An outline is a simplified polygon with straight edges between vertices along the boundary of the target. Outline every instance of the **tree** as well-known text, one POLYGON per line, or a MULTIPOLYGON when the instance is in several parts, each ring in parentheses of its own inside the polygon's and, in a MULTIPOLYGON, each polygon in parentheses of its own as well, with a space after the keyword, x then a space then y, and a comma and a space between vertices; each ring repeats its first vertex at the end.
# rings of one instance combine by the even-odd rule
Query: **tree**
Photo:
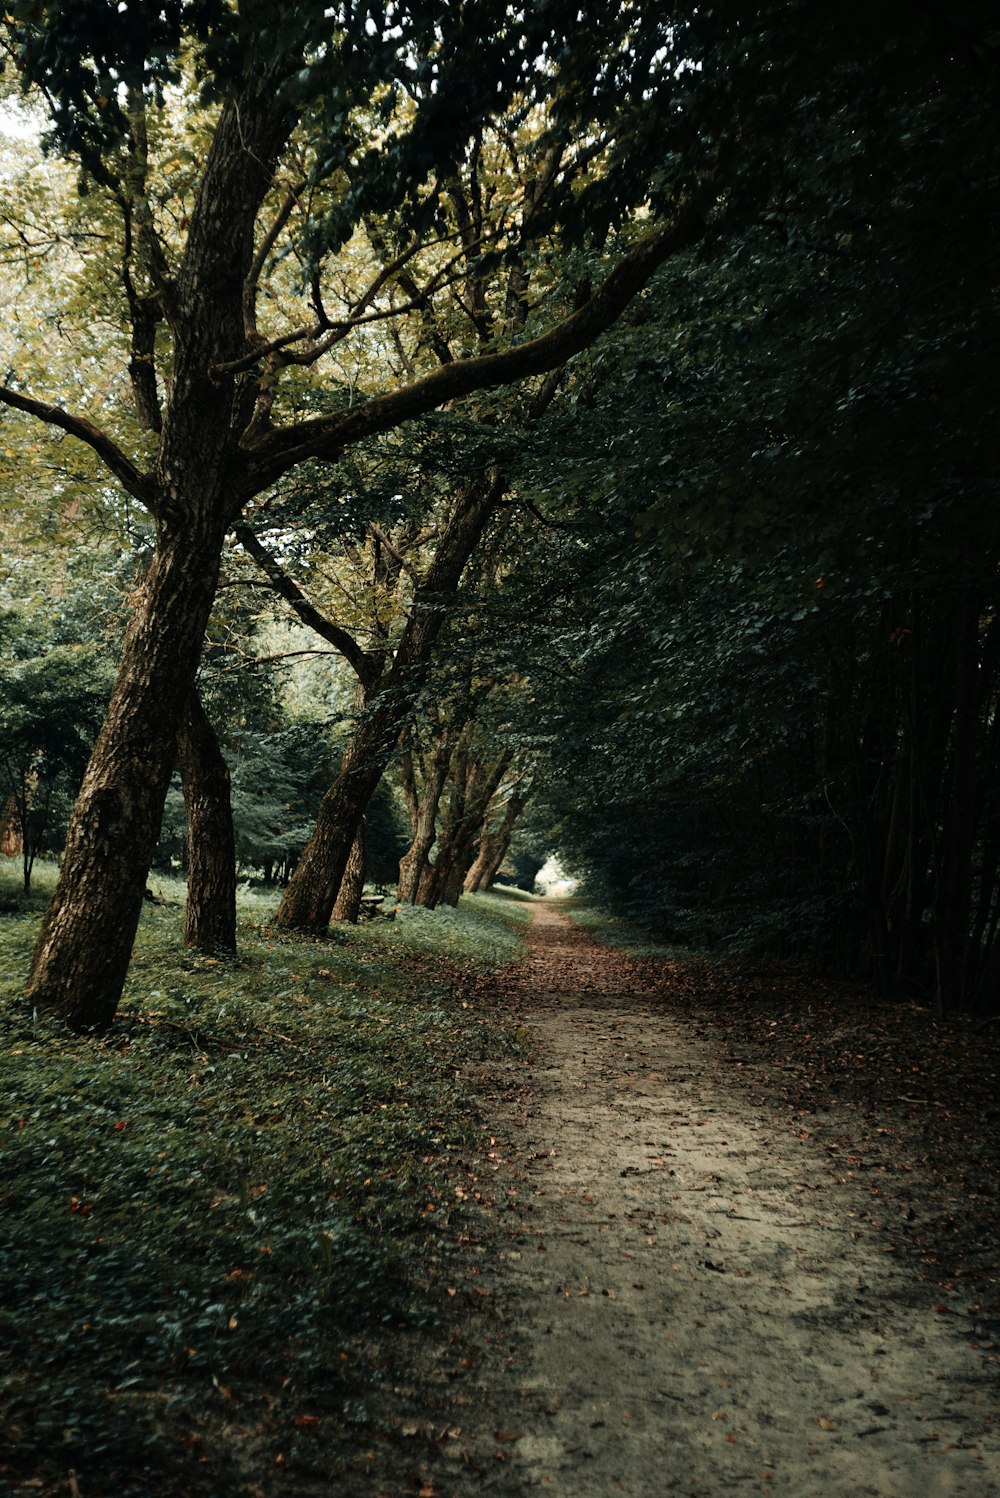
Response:
MULTIPOLYGON (((606 898, 665 937, 777 951, 947 1009, 996 1007, 1000 964, 996 816, 997 402, 990 357, 997 333, 995 258, 978 231, 997 188, 995 36, 972 11, 950 21, 926 17, 906 35, 896 15, 874 17, 880 51, 830 69, 837 106, 817 113, 791 146, 768 216, 661 276, 687 286, 683 297, 655 282, 580 377, 580 398, 604 444, 581 453, 568 422, 558 437, 575 475, 619 521, 617 549, 593 539, 590 572, 562 626, 550 621, 549 652, 568 680, 540 697, 557 781, 542 790, 552 828, 606 898)), ((552 491, 558 481, 538 453, 535 483, 552 491)))
POLYGON ((177 733, 177 756, 186 810, 188 856, 186 913, 184 946, 217 955, 236 952, 236 850, 230 791, 231 775, 216 734, 198 694, 193 690, 177 733))
POLYGON ((521 769, 502 790, 498 806, 490 807, 482 824, 474 859, 464 880, 464 892, 471 893, 488 890, 494 882, 508 853, 517 823, 529 802, 534 788, 531 769, 521 769))
POLYGON ((605 228, 650 192, 644 163, 628 154, 677 76, 670 25, 624 6, 605 7, 586 40, 579 32, 576 6, 549 6, 522 23, 503 6, 482 3, 441 20, 438 8, 416 4, 388 19, 377 6, 341 17, 326 6, 302 3, 280 8, 172 2, 158 11, 132 4, 30 4, 15 0, 2 23, 6 56, 47 103, 53 145, 79 160, 92 201, 119 226, 112 241, 134 420, 115 435, 12 377, 0 389, 2 402, 79 439, 156 521, 156 545, 124 643, 121 669, 72 819, 57 892, 41 929, 29 983, 30 998, 79 1029, 104 1029, 114 1018, 171 770, 173 729, 190 697, 227 531, 248 502, 308 458, 333 462, 347 446, 476 390, 545 374, 600 336, 658 265, 700 236, 717 194, 703 155, 661 175, 654 192, 656 216, 576 313, 511 348, 454 361, 322 416, 303 415, 295 375, 314 372, 351 331, 386 316, 384 275, 335 313, 337 257, 366 213, 405 207, 413 231, 401 265, 413 265, 436 238, 436 211, 444 185, 483 121, 553 99, 560 128, 591 135, 608 177, 580 208, 605 228), (177 153, 176 109, 191 105, 200 89, 199 152, 177 153), (297 258, 301 276, 286 276, 286 248, 297 258), (286 291, 291 325, 276 322, 286 291))
POLYGON ((63 786, 72 793, 83 772, 104 706, 108 683, 101 662, 92 647, 55 645, 36 658, 0 666, 0 789, 12 808, 22 860, 24 890, 29 890, 34 862, 39 853, 51 846, 55 830, 51 826, 53 799, 63 786))

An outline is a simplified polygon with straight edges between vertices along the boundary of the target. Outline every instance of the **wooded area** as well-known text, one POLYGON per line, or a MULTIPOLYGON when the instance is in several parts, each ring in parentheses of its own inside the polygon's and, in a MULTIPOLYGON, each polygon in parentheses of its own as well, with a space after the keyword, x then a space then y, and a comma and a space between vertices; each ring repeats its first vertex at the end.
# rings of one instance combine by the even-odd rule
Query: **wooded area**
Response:
POLYGON ((1000 672, 997 346, 998 31, 993 6, 756 4, 441 6, 44 3, 13 2, 2 18, 0 501, 0 761, 7 856, 62 855, 59 883, 34 949, 27 998, 77 1031, 106 1031, 115 1018, 152 866, 187 871, 187 947, 217 957, 237 950, 237 880, 279 883, 275 929, 316 934, 357 915, 365 878, 430 908, 505 877, 529 880, 552 850, 602 903, 671 943, 776 956, 947 1013, 1000 1009, 1000 672))
POLYGON ((536 0, 9 0, 0 13, 0 1041, 8 1112, 0 1136, 0 1487, 58 1498, 467 1497, 471 1493, 855 1495, 994 1492, 999 1331, 996 1114, 1000 994, 1000 661, 997 342, 1000 25, 994 1, 536 0), (554 856, 583 892, 566 904, 526 894, 554 856))

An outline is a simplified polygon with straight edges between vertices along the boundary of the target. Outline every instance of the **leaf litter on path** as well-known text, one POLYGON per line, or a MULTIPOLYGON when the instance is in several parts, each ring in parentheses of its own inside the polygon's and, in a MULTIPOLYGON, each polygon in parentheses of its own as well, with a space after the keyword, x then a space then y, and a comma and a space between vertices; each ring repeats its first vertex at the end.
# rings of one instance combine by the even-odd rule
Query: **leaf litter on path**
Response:
POLYGON ((497 1293, 485 1346, 475 1360, 471 1412, 434 1481, 444 1498, 538 1490, 567 1497, 710 1498, 730 1490, 795 1498, 988 1498, 1000 1492, 1000 1432, 996 1426, 998 1349, 974 1318, 996 1285, 981 1254, 978 1280, 932 1283, 931 1236, 909 1234, 884 1208, 897 1162, 915 1201, 940 1195, 943 1183, 907 1140, 903 1159, 894 1121, 874 1096, 863 1111, 828 1089, 795 1089, 793 1076, 723 1021, 713 1027, 706 979, 600 947, 551 906, 540 905, 516 1003, 530 1035, 533 1065, 483 1104, 499 1149, 479 1258, 497 1293), (809 1108, 822 1096, 822 1125, 809 1108), (775 1086, 763 1063, 781 1073, 775 1086))

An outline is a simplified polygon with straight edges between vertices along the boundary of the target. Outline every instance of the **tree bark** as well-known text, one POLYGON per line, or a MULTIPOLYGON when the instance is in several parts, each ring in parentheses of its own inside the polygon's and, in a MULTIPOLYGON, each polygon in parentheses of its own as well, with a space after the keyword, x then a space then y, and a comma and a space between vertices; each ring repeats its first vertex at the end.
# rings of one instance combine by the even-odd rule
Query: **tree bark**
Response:
POLYGON ((230 792, 230 772, 211 723, 196 692, 192 694, 177 737, 178 759, 187 816, 188 858, 188 882, 184 947, 218 955, 236 953, 236 856, 230 792))
POLYGON ((104 1031, 113 1020, 125 979, 142 906, 147 874, 156 845, 164 800, 175 760, 177 728, 191 694, 204 633, 212 605, 223 536, 221 527, 196 546, 189 534, 162 542, 150 567, 126 641, 119 676, 75 806, 56 889, 36 945, 26 997, 36 1008, 56 1013, 75 1031, 104 1031))
POLYGON ((396 651, 394 662, 382 682, 367 693, 368 705, 357 724, 337 777, 321 803, 314 831, 276 912, 275 922, 279 929, 302 930, 318 936, 326 931, 358 826, 367 806, 412 715, 413 704, 426 681, 434 644, 445 620, 447 600, 454 594, 465 566, 487 526, 505 489, 501 475, 490 473, 470 486, 437 547, 435 556, 416 595, 396 651))
POLYGON ((12 793, 8 796, 0 813, 0 855, 11 857, 20 855, 23 845, 23 836, 20 811, 16 795, 12 793))
POLYGON ((343 759, 339 773, 321 802, 313 833, 286 888, 274 919, 279 929, 300 930, 319 936, 326 931, 364 812, 388 764, 408 709, 394 693, 383 690, 358 722, 343 759))
POLYGON ((364 820, 364 816, 355 837, 332 911, 332 921, 357 923, 365 881, 366 863, 364 820))
POLYGON ((468 894, 491 888, 506 854, 517 821, 531 797, 533 786, 530 778, 510 794, 501 823, 493 832, 485 831, 480 839, 479 850, 465 880, 464 891, 468 894))
POLYGON ((449 809, 449 819, 439 838, 439 850, 431 876, 417 901, 433 908, 439 903, 458 905, 466 875, 472 863, 476 841, 488 815, 491 802, 510 763, 512 752, 506 751, 490 766, 477 761, 460 764, 453 797, 449 809))
POLYGON ((422 788, 413 813, 413 840, 400 862, 398 896, 400 903, 416 903, 421 881, 427 868, 429 855, 435 839, 437 814, 450 763, 452 748, 450 737, 447 731, 436 746, 425 771, 422 788))

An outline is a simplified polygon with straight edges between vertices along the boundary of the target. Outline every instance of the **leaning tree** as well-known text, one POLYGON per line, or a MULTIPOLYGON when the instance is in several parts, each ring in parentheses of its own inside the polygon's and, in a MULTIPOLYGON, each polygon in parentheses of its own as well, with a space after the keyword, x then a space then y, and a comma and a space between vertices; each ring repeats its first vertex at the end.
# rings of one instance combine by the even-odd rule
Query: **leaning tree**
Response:
MULTIPOLYGON (((40 932, 29 982, 30 1000, 78 1029, 104 1029, 116 1014, 182 720, 188 709, 226 535, 250 502, 309 459, 333 464, 347 447, 480 389, 541 377, 596 340, 660 264, 698 239, 718 205, 719 134, 685 117, 683 105, 713 73, 687 65, 707 43, 621 0, 583 19, 576 3, 518 10, 491 0, 448 9, 428 4, 222 3, 218 0, 168 0, 159 7, 107 0, 12 0, 0 24, 4 64, 48 116, 48 146, 78 163, 85 208, 101 221, 90 263, 120 334, 120 368, 131 389, 131 418, 104 426, 100 408, 71 409, 41 375, 8 365, 0 401, 86 444, 155 524, 155 550, 134 602, 115 688, 72 819, 57 890, 40 932), (590 166, 564 230, 599 256, 591 289, 577 309, 549 323, 543 298, 517 342, 440 362, 417 357, 403 379, 356 378, 350 349, 371 347, 371 328, 392 317, 406 271, 419 298, 452 274, 442 244, 450 229, 440 205, 487 119, 516 135, 540 108, 553 135, 589 140, 590 166), (356 262, 360 227, 391 210, 410 236, 359 290, 344 268, 356 262), (640 204, 644 211, 623 244, 614 235, 640 204)), ((521 216, 514 202, 482 256, 505 256, 516 246, 521 216)))

